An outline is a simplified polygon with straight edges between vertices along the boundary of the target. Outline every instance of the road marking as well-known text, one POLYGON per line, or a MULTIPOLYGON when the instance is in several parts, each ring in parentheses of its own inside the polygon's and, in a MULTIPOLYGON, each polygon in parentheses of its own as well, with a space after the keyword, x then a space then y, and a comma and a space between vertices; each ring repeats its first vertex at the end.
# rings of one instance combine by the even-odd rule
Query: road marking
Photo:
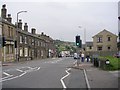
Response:
POLYGON ((86 71, 87 70, 83 69, 85 77, 85 79, 87 86, 88 90, 90 90, 90 85, 88 79, 86 72, 86 71))
POLYGON ((10 76, 3 77, 2 80, 13 76, 14 75, 10 75, 10 76))
POLYGON ((71 68, 68 68, 66 71, 67 75, 63 76, 60 80, 62 84, 63 88, 67 88, 63 80, 71 74, 67 71, 71 70, 71 68))
POLYGON ((26 68, 33 69, 32 67, 28 67, 26 68))
POLYGON ((5 72, 3 72, 4 74, 9 75, 9 77, 10 77, 12 78, 5 77, 4 79, 3 77, 1 81, 0 79, 0 82, 11 80, 17 78, 21 77, 29 72, 36 71, 40 70, 40 67, 37 67, 33 68, 29 70, 23 71, 19 69, 15 69, 18 71, 22 72, 23 73, 17 76, 13 77, 10 76, 12 76, 14 75, 11 75, 5 72), (34 71, 34 69, 35 69, 35 70, 34 71), (6 78, 7 78, 7 79, 6 80, 6 78))
POLYGON ((6 75, 8 76, 12 76, 11 75, 5 72, 2 73, 6 75))
POLYGON ((15 69, 20 72, 25 72, 19 69, 15 69))

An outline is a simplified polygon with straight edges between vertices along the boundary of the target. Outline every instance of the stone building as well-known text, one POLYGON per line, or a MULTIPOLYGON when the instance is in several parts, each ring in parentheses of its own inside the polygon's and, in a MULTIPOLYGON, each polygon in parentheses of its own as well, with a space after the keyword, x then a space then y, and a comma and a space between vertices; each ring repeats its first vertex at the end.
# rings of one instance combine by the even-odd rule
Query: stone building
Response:
POLYGON ((45 49, 47 48, 47 44, 45 40, 45 38, 42 38, 36 34, 36 29, 34 28, 31 29, 31 33, 29 32, 28 31, 28 27, 27 23, 25 23, 24 28, 23 30, 22 27, 22 22, 20 19, 18 23, 17 34, 17 41, 18 55, 18 59, 16 59, 20 61, 27 60, 31 60, 36 59, 47 58, 46 52, 49 52, 45 49))
POLYGON ((50 58, 53 57, 55 57, 57 54, 54 41, 51 37, 46 35, 42 32, 40 35, 37 35, 46 41, 46 49, 47 53, 46 51, 46 56, 50 58))
POLYGON ((94 36, 93 37, 93 51, 117 51, 117 35, 114 34, 104 29, 104 30, 100 32, 94 36))
MULTIPOLYGON (((47 36, 42 33, 43 34, 38 34, 36 33, 36 29, 34 28, 31 29, 31 32, 28 32, 28 27, 27 23, 24 24, 24 28, 22 28, 23 25, 22 20, 19 20, 17 24, 16 22, 16 25, 12 24, 12 19, 10 14, 9 13, 7 18, 6 15, 7 11, 6 6, 6 5, 3 5, 1 10, 0 25, 0 34, 1 32, 0 39, 1 37, 0 42, 2 42, 3 36, 5 40, 5 47, 4 45, 1 49, 0 47, 0 56, 1 54, 2 58, 0 58, 0 60, 6 62, 6 61, 10 62, 15 61, 21 61, 37 59, 41 59, 49 57, 49 55, 50 53, 50 56, 54 56, 55 48, 54 41, 51 37, 47 36)), ((0 44, 1 46, 1 43, 0 44)))
POLYGON ((16 31, 14 23, 13 25, 12 22, 11 14, 7 14, 9 15, 7 16, 6 17, 7 13, 6 5, 2 5, 1 14, 0 21, 1 25, 0 25, 2 29, 1 28, 2 37, 1 35, 3 41, 3 37, 5 41, 5 46, 2 46, 2 59, 0 59, 4 62, 11 62, 15 60, 15 47, 14 49, 15 45, 15 37, 16 33, 15 35, 16 31))

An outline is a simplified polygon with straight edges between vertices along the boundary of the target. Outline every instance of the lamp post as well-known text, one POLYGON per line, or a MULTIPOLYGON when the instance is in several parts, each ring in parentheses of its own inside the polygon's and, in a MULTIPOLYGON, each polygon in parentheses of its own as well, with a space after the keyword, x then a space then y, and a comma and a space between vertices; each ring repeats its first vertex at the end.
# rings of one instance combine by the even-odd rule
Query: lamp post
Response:
MULTIPOLYGON (((85 48, 85 52, 86 50, 86 46, 87 48, 86 43, 86 28, 83 28, 84 32, 84 38, 85 48)), ((77 27, 81 28, 83 27, 79 26, 77 27)))
POLYGON ((16 34, 16 38, 17 40, 15 42, 15 51, 16 61, 19 61, 18 56, 18 42, 17 42, 19 38, 18 35, 18 18, 19 14, 24 12, 25 13, 28 11, 20 11, 18 12, 17 13, 17 21, 16 34))

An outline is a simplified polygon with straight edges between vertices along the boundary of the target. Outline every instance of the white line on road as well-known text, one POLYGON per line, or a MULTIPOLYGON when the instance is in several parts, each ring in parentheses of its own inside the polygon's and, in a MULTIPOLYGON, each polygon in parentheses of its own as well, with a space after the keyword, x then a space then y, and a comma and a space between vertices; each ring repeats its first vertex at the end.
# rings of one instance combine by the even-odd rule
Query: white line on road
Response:
POLYGON ((5 72, 2 73, 6 75, 8 76, 12 76, 11 75, 5 72))
MULTIPOLYGON (((14 77, 8 78, 6 77, 8 79, 0 80, 0 82, 1 82, 10 80, 21 77, 29 72, 36 71, 37 71, 41 68, 39 66, 38 68, 36 67, 30 70, 23 71, 19 69, 15 69, 18 71, 22 72, 23 73, 19 75, 14 77), (34 69, 36 70, 33 70, 34 69)), ((9 74, 9 77, 13 75, 11 75, 9 74)), ((6 73, 5 72, 5 74, 6 74, 6 73)), ((2 79, 3 79, 3 78, 2 77, 2 79)))
POLYGON ((20 72, 25 72, 19 69, 15 69, 20 72))
POLYGON ((67 75, 66 75, 60 79, 60 80, 62 84, 63 88, 67 88, 63 80, 71 74, 67 71, 71 70, 71 68, 68 68, 66 71, 67 75))
POLYGON ((10 75, 10 76, 3 77, 2 80, 13 76, 14 75, 10 75))
POLYGON ((85 77, 85 79, 87 86, 88 90, 90 90, 90 85, 88 79, 86 72, 86 71, 87 70, 83 69, 85 77))

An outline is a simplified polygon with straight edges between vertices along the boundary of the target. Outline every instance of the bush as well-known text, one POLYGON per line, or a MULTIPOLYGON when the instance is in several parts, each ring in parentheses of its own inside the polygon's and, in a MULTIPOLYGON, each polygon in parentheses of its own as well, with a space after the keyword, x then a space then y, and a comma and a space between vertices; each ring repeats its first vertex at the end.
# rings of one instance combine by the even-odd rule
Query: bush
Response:
POLYGON ((120 57, 119 59, 115 57, 109 56, 105 57, 100 57, 100 58, 104 59, 102 58, 107 59, 111 62, 110 63, 109 65, 105 65, 104 68, 106 70, 120 70, 120 57))

